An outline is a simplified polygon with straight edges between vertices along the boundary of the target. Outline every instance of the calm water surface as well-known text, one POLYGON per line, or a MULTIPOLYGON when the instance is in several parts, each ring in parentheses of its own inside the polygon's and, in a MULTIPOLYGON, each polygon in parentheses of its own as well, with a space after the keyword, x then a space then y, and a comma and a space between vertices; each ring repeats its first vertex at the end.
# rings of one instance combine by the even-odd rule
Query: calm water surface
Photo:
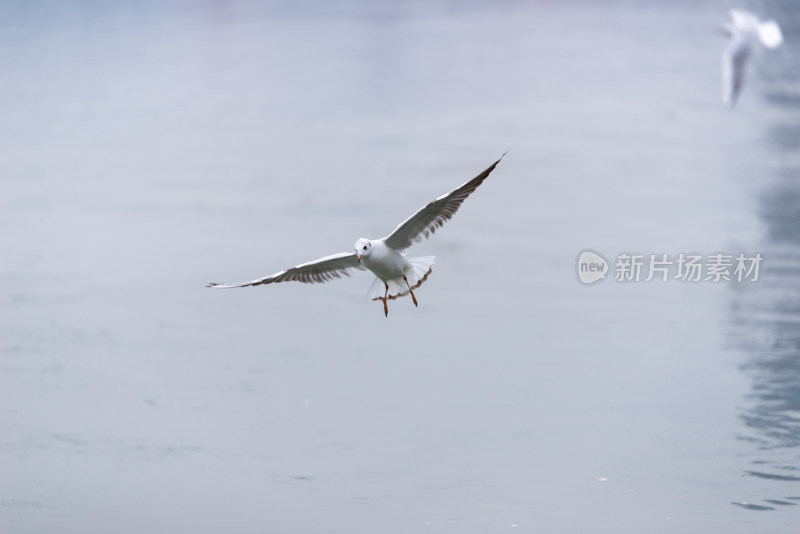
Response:
POLYGON ((731 5, 713 2, 347 2, 1 3, 0 8, 0 228, 0 521, 4 532, 477 532, 794 532, 800 520, 800 26, 799 7, 789 0, 742 3, 783 26, 786 46, 760 56, 736 111, 720 106, 719 67, 724 41, 714 31, 731 5), (418 293, 419 309, 406 300, 391 302, 389 319, 365 296, 372 278, 365 274, 322 286, 284 284, 247 290, 207 291, 206 281, 246 281, 325 254, 350 250, 357 237, 382 237, 420 206, 480 172, 507 149, 508 156, 453 220, 411 254, 438 256, 435 272, 418 293), (760 253, 764 259, 757 282, 603 282, 585 287, 576 280, 575 257, 588 247, 614 261, 618 254, 760 253))

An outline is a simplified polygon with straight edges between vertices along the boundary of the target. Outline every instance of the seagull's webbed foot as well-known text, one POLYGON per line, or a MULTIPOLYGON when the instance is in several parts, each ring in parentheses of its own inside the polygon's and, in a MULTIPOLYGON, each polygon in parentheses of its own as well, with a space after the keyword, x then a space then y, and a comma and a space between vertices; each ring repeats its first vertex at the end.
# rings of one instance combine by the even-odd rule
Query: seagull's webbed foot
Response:
POLYGON ((418 307, 418 303, 416 298, 411 288, 406 276, 404 274, 403 278, 406 283, 415 306, 416 307, 418 307))

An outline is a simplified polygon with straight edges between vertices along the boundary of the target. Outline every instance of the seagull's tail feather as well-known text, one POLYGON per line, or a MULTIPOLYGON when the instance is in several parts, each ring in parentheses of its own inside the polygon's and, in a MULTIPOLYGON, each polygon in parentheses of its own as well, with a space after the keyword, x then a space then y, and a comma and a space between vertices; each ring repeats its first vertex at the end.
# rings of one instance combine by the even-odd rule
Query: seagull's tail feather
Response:
MULTIPOLYGON (((415 290, 423 284, 432 272, 432 267, 435 261, 435 256, 425 256, 423 257, 407 258, 412 267, 411 272, 406 273, 406 277, 412 290, 415 290)), ((386 283, 389 287, 387 300, 393 300, 405 296, 409 294, 409 288, 406 286, 405 281, 402 278, 390 280, 386 283)), ((369 290, 368 297, 372 300, 383 300, 386 293, 386 289, 383 282, 380 279, 376 278, 369 290)))
POLYGON ((424 256, 420 257, 408 258, 408 260, 411 264, 413 269, 413 277, 408 275, 409 283, 413 290, 424 282, 429 274, 431 273, 436 257, 434 256, 424 256))
POLYGON ((368 298, 375 300, 382 298, 385 290, 383 282, 377 277, 375 277, 373 282, 369 288, 367 294, 368 298))

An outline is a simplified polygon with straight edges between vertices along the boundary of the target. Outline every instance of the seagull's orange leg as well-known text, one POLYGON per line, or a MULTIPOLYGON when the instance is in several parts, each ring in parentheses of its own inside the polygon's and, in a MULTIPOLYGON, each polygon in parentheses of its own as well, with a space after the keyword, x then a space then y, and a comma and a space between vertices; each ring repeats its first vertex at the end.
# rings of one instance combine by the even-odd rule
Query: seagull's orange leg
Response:
POLYGON ((406 281, 407 286, 409 289, 410 294, 415 305, 415 307, 419 305, 418 304, 412 289, 411 288, 408 281, 406 276, 405 275, 403 276, 405 283, 406 281))
POLYGON ((387 306, 388 291, 389 289, 388 284, 385 283, 385 287, 386 289, 384 299, 382 299, 384 308, 385 315, 388 319, 388 304, 387 306))

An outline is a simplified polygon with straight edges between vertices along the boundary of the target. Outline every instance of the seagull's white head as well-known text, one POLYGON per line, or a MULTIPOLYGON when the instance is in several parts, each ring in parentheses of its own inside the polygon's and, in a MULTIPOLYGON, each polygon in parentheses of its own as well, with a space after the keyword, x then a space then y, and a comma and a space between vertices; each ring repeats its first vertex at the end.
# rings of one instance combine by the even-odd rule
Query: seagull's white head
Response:
POLYGON ((359 263, 364 256, 369 256, 372 251, 372 244, 370 240, 365 238, 360 238, 354 245, 356 253, 358 257, 359 263))

